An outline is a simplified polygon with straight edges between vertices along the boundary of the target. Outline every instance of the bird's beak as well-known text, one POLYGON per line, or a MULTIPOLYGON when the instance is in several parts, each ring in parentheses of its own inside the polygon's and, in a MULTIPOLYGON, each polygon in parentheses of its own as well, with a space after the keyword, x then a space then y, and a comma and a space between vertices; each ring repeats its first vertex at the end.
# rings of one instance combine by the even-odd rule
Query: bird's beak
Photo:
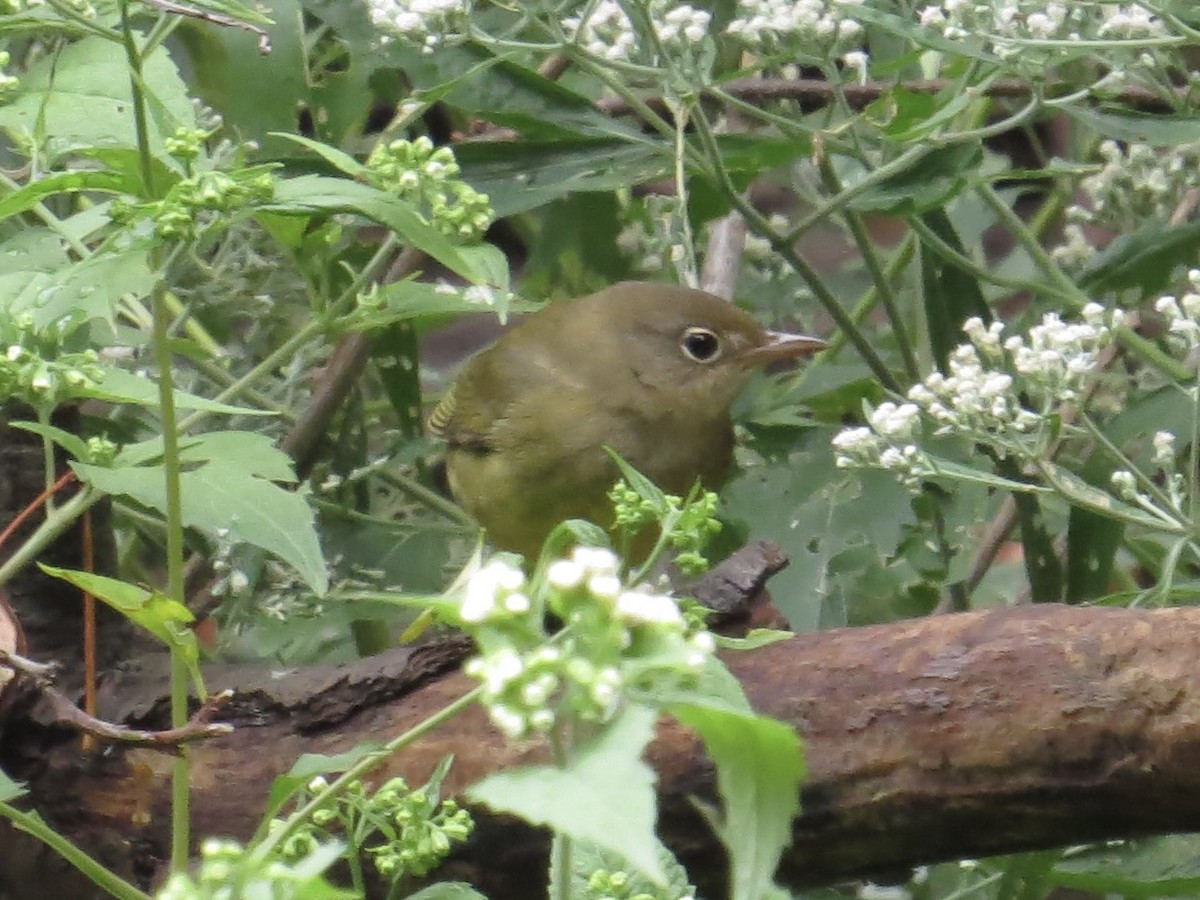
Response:
POLYGON ((777 360, 792 359, 819 351, 829 346, 828 342, 816 337, 792 333, 767 331, 767 342, 741 353, 741 360, 752 366, 765 366, 777 360))

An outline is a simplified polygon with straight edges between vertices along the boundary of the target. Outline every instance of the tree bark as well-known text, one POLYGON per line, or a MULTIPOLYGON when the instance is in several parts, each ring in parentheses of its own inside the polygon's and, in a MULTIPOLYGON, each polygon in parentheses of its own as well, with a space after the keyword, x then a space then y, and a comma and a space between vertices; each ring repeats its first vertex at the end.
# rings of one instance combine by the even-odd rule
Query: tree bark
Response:
MULTIPOLYGON (((802 791, 803 809, 779 875, 784 884, 799 886, 885 873, 940 860, 1200 828, 1200 609, 1126 610, 1048 606, 958 615, 810 634, 727 658, 756 709, 790 723, 806 742, 809 775, 802 791)), ((214 670, 209 684, 237 689, 227 717, 236 733, 198 745, 192 753, 195 833, 248 836, 259 819, 271 780, 303 753, 335 753, 406 730, 471 687, 455 666, 456 651, 442 647, 397 651, 345 667, 298 670, 284 679, 254 668, 214 670)), ((25 777, 39 809, 66 833, 113 861, 125 847, 124 870, 144 877, 165 856, 169 757, 143 748, 82 757, 76 740, 31 731, 22 741, 25 777)), ((693 734, 665 720, 648 755, 659 776, 661 830, 706 896, 723 894, 723 854, 694 809, 692 797, 713 800, 713 772, 693 734)), ((456 757, 447 788, 456 792, 491 771, 544 757, 543 746, 506 744, 477 708, 451 722, 384 766, 376 778, 400 774, 419 784, 447 752, 456 757)), ((476 838, 450 862, 448 876, 469 879, 492 897, 525 896, 544 872, 545 836, 529 827, 483 814, 476 838)), ((135 671, 109 684, 126 721, 144 726, 165 708, 159 674, 135 671)))

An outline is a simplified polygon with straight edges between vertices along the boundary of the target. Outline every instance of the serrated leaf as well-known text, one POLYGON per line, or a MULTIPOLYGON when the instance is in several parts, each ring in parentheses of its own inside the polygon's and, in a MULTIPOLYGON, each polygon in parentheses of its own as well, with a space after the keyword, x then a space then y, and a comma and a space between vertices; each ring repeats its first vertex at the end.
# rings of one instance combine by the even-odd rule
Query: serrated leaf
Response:
POLYGON ((656 803, 653 772, 639 757, 652 737, 657 711, 631 704, 594 739, 578 749, 567 766, 530 766, 491 775, 466 792, 471 800, 617 853, 659 886, 668 881, 660 861, 661 845, 654 832, 656 803))
POLYGON ((126 294, 138 297, 148 295, 157 278, 148 265, 148 248, 134 246, 115 252, 98 253, 39 277, 32 278, 10 302, 12 309, 31 312, 35 327, 42 329, 62 321, 78 324, 97 319, 107 321, 112 327, 117 302, 126 294))
POLYGON ((306 175, 278 181, 272 201, 261 209, 278 213, 355 212, 389 227, 416 248, 476 284, 487 284, 488 272, 477 271, 472 261, 463 256, 456 245, 435 228, 409 203, 371 186, 346 179, 317 175, 306 175))
MULTIPOLYGON (((126 58, 110 41, 92 35, 48 53, 21 76, 21 90, 11 102, 0 108, 0 127, 19 139, 25 135, 45 135, 42 149, 52 160, 84 147, 138 147, 126 58)), ((195 115, 185 85, 167 50, 161 45, 144 58, 141 87, 151 109, 147 139, 152 153, 162 158, 163 137, 172 133, 177 125, 193 123, 195 115)))
MULTIPOLYGON (((628 862, 618 854, 584 841, 574 841, 571 848, 571 866, 569 891, 564 894, 557 879, 558 871, 552 867, 548 897, 592 898, 597 893, 589 889, 589 881, 593 873, 600 871, 625 873, 629 878, 623 887, 624 896, 632 897, 670 897, 675 898, 694 897, 697 890, 690 884, 687 872, 672 853, 663 846, 660 851, 660 862, 669 879, 665 887, 657 885, 637 872, 630 872, 628 862)), ((556 835, 552 859, 562 838, 556 835)))
POLYGON ((65 581, 93 595, 160 640, 184 659, 194 683, 204 697, 203 685, 198 664, 199 658, 199 646, 196 636, 189 626, 194 620, 193 614, 180 602, 157 591, 152 591, 109 577, 86 572, 59 568, 39 563, 39 567, 47 574, 65 581))
MULTIPOLYGON (((209 463, 180 475, 184 525, 221 535, 226 539, 259 547, 288 563, 314 592, 321 595, 328 589, 328 577, 315 527, 313 513, 304 496, 246 472, 209 463)), ((165 514, 165 485, 161 469, 142 467, 106 468, 75 463, 73 467, 81 479, 106 493, 127 496, 139 503, 165 514)))
MULTIPOLYGON (((101 383, 95 387, 79 390, 82 396, 105 401, 155 407, 160 403, 157 383, 148 377, 138 376, 121 369, 107 368, 101 383)), ((217 402, 176 389, 173 393, 176 409, 195 410, 232 415, 265 416, 275 415, 273 411, 235 406, 217 402)))
POLYGON ((17 799, 27 793, 25 786, 23 784, 12 779, 2 770, 0 770, 0 802, 8 802, 17 799))
POLYGON ((759 900, 769 888, 783 850, 792 842, 792 822, 799 810, 799 787, 805 771, 801 740, 789 726, 772 719, 718 705, 677 705, 670 710, 682 723, 698 732, 717 768, 717 780, 723 807, 718 833, 731 856, 731 886, 727 895, 735 900, 759 900))

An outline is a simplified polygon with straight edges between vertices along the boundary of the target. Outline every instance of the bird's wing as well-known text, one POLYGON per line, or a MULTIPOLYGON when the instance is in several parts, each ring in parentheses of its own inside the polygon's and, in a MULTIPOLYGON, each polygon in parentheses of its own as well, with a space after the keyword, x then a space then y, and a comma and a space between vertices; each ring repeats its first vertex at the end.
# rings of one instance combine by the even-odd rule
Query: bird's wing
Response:
MULTIPOLYGON (((443 439, 452 447, 474 450, 480 452, 486 452, 491 449, 488 434, 489 429, 486 422, 469 422, 464 420, 468 418, 479 418, 460 415, 458 398, 463 389, 456 382, 446 393, 430 415, 427 421, 427 426, 431 434, 443 439)), ((467 388, 468 401, 472 392, 467 388)), ((467 408, 472 408, 468 402, 467 408)))
POLYGON ((502 341, 470 360, 429 417, 428 426, 431 432, 447 441, 450 446, 477 452, 489 452, 496 449, 497 440, 504 442, 513 416, 524 419, 524 413, 536 397, 539 408, 560 415, 578 401, 579 384, 556 346, 532 349, 526 346, 516 347, 502 341))

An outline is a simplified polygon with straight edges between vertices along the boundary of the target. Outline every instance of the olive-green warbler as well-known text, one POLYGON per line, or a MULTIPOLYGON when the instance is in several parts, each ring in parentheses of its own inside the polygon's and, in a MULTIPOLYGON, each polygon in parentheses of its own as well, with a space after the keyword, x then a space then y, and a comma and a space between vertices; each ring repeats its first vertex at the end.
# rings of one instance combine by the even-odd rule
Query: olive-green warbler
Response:
POLYGON ((457 501, 481 523, 493 545, 534 558, 552 527, 566 518, 582 518, 607 527, 614 517, 606 494, 620 475, 607 446, 668 492, 684 496, 698 480, 706 489, 719 489, 731 467, 734 438, 729 409, 752 373, 772 361, 812 352, 827 346, 820 338, 767 331, 748 314, 719 297, 694 289, 628 281, 571 302, 555 303, 535 313, 468 362, 430 418, 430 429, 449 443, 446 461, 449 486, 457 501))

